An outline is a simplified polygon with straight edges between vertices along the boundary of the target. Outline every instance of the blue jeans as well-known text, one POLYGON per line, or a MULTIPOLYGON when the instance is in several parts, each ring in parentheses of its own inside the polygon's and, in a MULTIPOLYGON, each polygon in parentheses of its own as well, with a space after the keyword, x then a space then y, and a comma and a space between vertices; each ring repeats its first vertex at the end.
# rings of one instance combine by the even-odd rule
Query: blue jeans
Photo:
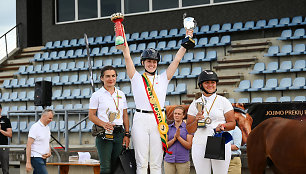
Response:
POLYGON ((33 168, 34 169, 33 174, 48 174, 46 167, 46 160, 40 157, 31 157, 31 164, 33 168))

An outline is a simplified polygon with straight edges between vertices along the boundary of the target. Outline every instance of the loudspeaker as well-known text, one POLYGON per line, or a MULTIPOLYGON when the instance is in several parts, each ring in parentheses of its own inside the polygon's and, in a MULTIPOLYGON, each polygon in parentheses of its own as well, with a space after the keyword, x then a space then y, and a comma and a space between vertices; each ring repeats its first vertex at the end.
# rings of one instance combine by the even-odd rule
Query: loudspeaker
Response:
POLYGON ((35 87, 34 104, 36 106, 51 106, 52 100, 52 82, 48 81, 38 81, 36 82, 35 83, 35 87))

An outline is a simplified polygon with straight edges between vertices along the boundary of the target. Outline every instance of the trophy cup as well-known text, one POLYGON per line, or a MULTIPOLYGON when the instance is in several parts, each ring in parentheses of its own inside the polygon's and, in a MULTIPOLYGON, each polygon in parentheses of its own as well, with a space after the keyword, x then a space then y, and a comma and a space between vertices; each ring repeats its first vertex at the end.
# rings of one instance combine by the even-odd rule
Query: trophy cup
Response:
MULTIPOLYGON (((105 139, 109 140, 113 140, 114 136, 113 134, 113 130, 105 130, 105 139)), ((116 118, 118 114, 117 112, 109 112, 107 113, 109 121, 110 122, 112 123, 116 118)))
MULTIPOLYGON (((203 111, 204 107, 204 103, 202 102, 197 102, 196 105, 196 107, 199 113, 201 113, 203 111)), ((198 120, 197 126, 199 127, 197 128, 205 128, 206 127, 204 118, 203 120, 198 120)))
POLYGON ((124 30, 124 26, 123 28, 122 22, 124 18, 123 14, 121 13, 115 13, 111 15, 111 21, 115 23, 114 29, 115 31, 116 36, 115 41, 115 45, 117 49, 121 49, 121 50, 125 48, 126 46, 125 39, 126 41, 124 30))
MULTIPOLYGON (((187 30, 185 31, 190 30, 194 30, 194 27, 195 29, 197 24, 193 17, 186 17, 186 13, 185 12, 183 16, 183 20, 184 28, 187 30)), ((182 44, 181 45, 188 50, 189 49, 194 48, 195 44, 195 42, 190 35, 188 35, 182 40, 182 44)))

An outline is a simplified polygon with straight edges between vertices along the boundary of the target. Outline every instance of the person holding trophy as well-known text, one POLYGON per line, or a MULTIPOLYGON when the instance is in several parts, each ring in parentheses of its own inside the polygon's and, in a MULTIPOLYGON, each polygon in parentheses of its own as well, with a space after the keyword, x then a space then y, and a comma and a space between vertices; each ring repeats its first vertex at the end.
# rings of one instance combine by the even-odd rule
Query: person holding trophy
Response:
POLYGON ((192 157, 196 172, 196 173, 207 174, 211 174, 211 168, 214 174, 227 174, 229 165, 231 158, 231 144, 226 142, 225 146, 225 160, 218 160, 214 159, 204 158, 204 154, 206 153, 206 145, 208 136, 213 136, 215 132, 228 131, 234 129, 236 124, 234 116, 234 111, 232 106, 228 99, 222 96, 216 94, 217 88, 217 83, 219 80, 217 74, 213 71, 209 70, 205 70, 201 72, 198 78, 198 85, 202 92, 202 96, 192 102, 188 110, 187 117, 187 129, 189 133, 194 133, 194 136, 192 146, 192 157))
POLYGON ((114 172, 116 166, 119 161, 118 159, 123 147, 128 147, 130 140, 129 125, 129 121, 127 111, 127 104, 125 94, 121 91, 115 87, 117 75, 115 68, 111 66, 106 66, 102 68, 100 78, 102 83, 102 87, 97 91, 93 93, 90 99, 89 108, 89 119, 95 124, 94 126, 99 128, 99 131, 96 136, 96 145, 100 162, 100 174, 110 174, 114 172))
MULTIPOLYGON (((183 43, 181 47, 178 51, 174 59, 165 72, 158 74, 156 73, 157 67, 161 57, 158 51, 152 48, 145 49, 141 55, 141 62, 144 67, 145 72, 141 74, 136 70, 131 57, 129 48, 126 39, 125 40, 124 44, 118 38, 118 45, 125 45, 121 49, 122 49, 126 64, 127 74, 131 81, 131 86, 133 93, 136 110, 133 121, 132 133, 132 137, 134 148, 138 174, 146 174, 148 169, 148 162, 150 165, 150 174, 162 174, 161 167, 163 159, 163 150, 167 153, 172 154, 168 150, 166 139, 167 136, 168 126, 166 122, 164 110, 163 111, 166 95, 167 87, 187 49, 192 48, 192 44, 194 47, 194 41, 191 39, 193 35, 193 29, 195 25, 191 20, 185 34, 188 35, 189 39, 181 42, 183 43)), ((123 26, 118 28, 116 25, 115 29, 116 33, 116 37, 120 36, 124 36, 123 26)), ((111 21, 116 18, 122 15, 114 14, 111 21)))

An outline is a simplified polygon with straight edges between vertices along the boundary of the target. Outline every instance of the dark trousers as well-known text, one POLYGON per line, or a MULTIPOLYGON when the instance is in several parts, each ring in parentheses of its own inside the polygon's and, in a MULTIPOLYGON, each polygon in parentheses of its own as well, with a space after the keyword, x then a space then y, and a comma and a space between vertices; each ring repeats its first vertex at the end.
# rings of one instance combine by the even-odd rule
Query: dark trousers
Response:
POLYGON ((2 171, 3 174, 9 174, 9 148, 0 148, 0 159, 2 171))
POLYGON ((96 138, 96 145, 100 162, 100 174, 108 174, 113 173, 113 172, 115 168, 118 164, 119 160, 119 156, 122 150, 122 144, 124 135, 123 132, 118 132, 120 133, 114 133, 114 140, 105 140, 98 136, 96 138))
POLYGON ((31 164, 33 168, 34 169, 33 174, 48 174, 46 167, 46 159, 44 159, 40 157, 31 157, 31 164))

